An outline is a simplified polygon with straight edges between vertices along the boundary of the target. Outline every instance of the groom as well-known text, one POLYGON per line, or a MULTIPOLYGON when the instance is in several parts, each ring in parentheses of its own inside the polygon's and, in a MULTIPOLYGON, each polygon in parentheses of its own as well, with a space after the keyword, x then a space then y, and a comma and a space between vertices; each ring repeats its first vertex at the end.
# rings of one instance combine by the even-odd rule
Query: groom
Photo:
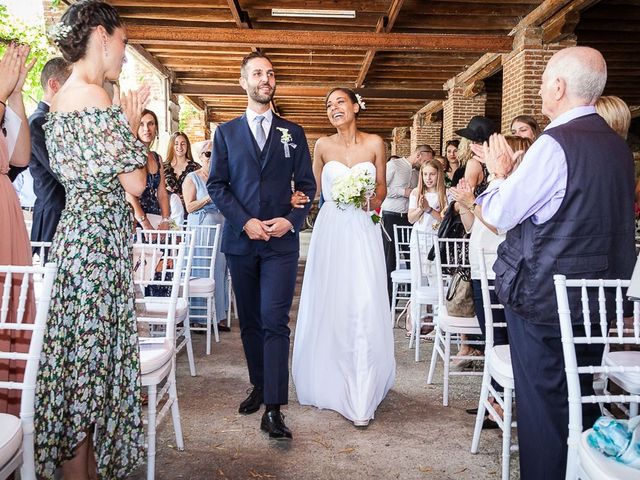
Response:
POLYGON ((226 254, 237 302, 242 341, 247 362, 252 389, 248 397, 240 404, 239 413, 250 414, 259 410, 262 403, 267 407, 261 421, 261 429, 276 439, 292 439, 291 432, 284 423, 279 407, 288 403, 289 312, 293 299, 299 252, 299 231, 308 212, 310 203, 301 209, 291 207, 292 179, 295 188, 313 199, 316 188, 307 141, 302 128, 275 115, 269 108, 276 86, 275 75, 271 61, 262 52, 253 52, 244 58, 241 65, 240 84, 247 94, 248 104, 245 114, 218 127, 214 136, 210 177, 207 185, 211 198, 226 218, 221 249, 226 254))

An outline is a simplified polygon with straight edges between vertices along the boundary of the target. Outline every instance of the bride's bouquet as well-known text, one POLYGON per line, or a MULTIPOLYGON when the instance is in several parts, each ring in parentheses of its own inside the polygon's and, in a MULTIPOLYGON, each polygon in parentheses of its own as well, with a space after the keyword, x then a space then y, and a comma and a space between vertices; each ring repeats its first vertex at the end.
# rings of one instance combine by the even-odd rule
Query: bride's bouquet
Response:
MULTIPOLYGON (((376 182, 370 172, 364 171, 354 171, 352 168, 349 173, 338 178, 334 181, 332 189, 332 197, 339 208, 344 209, 350 205, 360 209, 366 206, 368 210, 370 200, 375 194, 376 182)), ((371 214, 372 221, 376 224, 380 222, 380 216, 373 211, 371 214)))

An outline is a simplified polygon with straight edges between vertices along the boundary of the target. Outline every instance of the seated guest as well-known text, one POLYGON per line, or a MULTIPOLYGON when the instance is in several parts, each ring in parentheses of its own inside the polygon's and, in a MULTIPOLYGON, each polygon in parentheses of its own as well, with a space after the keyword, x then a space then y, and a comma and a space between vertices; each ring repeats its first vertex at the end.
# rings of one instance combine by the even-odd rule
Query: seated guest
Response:
POLYGON ((40 77, 40 81, 44 94, 35 111, 29 118, 29 124, 32 144, 29 170, 33 178, 33 189, 36 196, 33 213, 33 222, 31 232, 31 241, 51 242, 57 227, 62 211, 65 206, 65 189, 51 169, 45 141, 43 126, 46 121, 46 115, 49 111, 50 104, 54 96, 66 81, 71 72, 70 64, 61 57, 56 57, 49 60, 44 66, 40 77))
POLYGON ((171 221, 170 213, 169 194, 166 187, 164 170, 162 166, 162 159, 158 154, 150 149, 158 134, 158 123, 156 114, 146 108, 142 114, 136 137, 147 147, 147 180, 145 189, 141 197, 135 197, 130 194, 126 194, 127 201, 132 205, 135 217, 140 227, 147 230, 156 229, 168 229, 171 221), (154 223, 148 218, 149 214, 156 216, 154 223))
MULTIPOLYGON (((203 167, 198 170, 187 174, 183 184, 183 196, 188 214, 187 222, 189 227, 201 225, 218 225, 221 233, 225 220, 221 212, 212 201, 206 187, 210 169, 211 150, 212 142, 208 141, 203 144, 200 153, 200 162, 203 167)), ((228 282, 226 260, 224 255, 220 250, 220 242, 219 242, 214 266, 215 294, 215 304, 218 323, 225 321, 228 307, 228 282)), ((192 274, 196 277, 202 277, 203 271, 196 268, 205 266, 206 259, 195 258, 193 262, 194 270, 192 274)), ((199 315, 205 307, 204 299, 193 298, 191 304, 195 310, 194 314, 199 315)), ((196 241, 197 246, 207 242, 206 232, 199 229, 196 241)), ((209 255, 211 251, 205 248, 201 249, 196 248, 194 253, 195 257, 209 255)), ((230 327, 219 325, 219 330, 228 331, 230 327)))
POLYGON ((514 118, 511 123, 511 134, 520 137, 528 138, 532 141, 535 141, 541 133, 540 127, 535 118, 529 115, 519 115, 514 118))
POLYGON ((179 196, 183 206, 185 205, 183 197, 182 186, 187 175, 192 172, 200 169, 200 165, 192 158, 191 146, 190 142, 186 134, 182 132, 176 132, 170 136, 167 152, 166 159, 163 166, 165 175, 166 187, 170 192, 179 196))

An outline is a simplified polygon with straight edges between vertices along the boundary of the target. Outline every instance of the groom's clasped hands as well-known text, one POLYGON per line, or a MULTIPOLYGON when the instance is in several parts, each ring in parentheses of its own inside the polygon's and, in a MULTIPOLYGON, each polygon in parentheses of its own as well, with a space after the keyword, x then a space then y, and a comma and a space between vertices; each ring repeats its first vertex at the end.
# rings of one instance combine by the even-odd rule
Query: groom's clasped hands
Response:
POLYGON ((268 220, 260 220, 256 218, 252 218, 244 225, 243 229, 251 240, 260 240, 267 241, 272 237, 281 237, 288 232, 292 230, 293 227, 290 221, 282 217, 278 217, 268 220))

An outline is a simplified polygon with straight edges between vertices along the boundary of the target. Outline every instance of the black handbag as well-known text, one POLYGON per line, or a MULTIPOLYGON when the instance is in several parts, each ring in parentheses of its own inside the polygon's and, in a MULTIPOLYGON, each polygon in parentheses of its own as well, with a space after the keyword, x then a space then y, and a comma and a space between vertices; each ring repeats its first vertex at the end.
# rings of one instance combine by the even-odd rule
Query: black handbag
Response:
MULTIPOLYGON (((449 205, 440 224, 437 235, 438 238, 467 238, 467 233, 462 221, 460 215, 455 211, 454 206, 455 201, 452 201, 449 205)), ((440 246, 440 258, 443 263, 447 263, 446 252, 446 245, 442 244, 440 246)), ((435 244, 433 245, 428 255, 428 260, 433 261, 435 260, 435 244)))

